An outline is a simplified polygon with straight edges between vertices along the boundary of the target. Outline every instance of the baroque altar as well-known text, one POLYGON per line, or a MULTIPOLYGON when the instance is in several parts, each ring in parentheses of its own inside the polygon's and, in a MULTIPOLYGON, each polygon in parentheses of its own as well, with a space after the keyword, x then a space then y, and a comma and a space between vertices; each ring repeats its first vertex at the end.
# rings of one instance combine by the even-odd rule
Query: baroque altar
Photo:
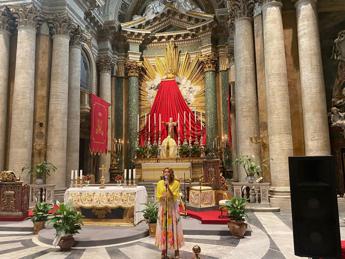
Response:
POLYGON ((140 211, 144 209, 144 205, 147 201, 147 193, 144 186, 105 186, 105 188, 101 189, 97 186, 88 186, 86 187, 75 187, 67 189, 64 196, 64 202, 70 204, 81 212, 86 217, 86 223, 91 222, 100 222, 104 221, 109 222, 113 222, 121 224, 133 224, 135 225, 144 220, 143 215, 140 211))

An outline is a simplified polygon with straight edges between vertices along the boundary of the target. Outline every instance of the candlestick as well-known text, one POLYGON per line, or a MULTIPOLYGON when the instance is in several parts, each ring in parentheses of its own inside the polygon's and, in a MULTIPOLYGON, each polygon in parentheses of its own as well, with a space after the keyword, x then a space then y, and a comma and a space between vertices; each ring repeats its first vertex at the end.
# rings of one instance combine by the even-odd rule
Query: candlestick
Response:
POLYGON ((139 126, 140 128, 139 123, 139 113, 137 116, 137 131, 139 134, 139 126))
POLYGON ((74 170, 74 180, 77 181, 78 177, 78 170, 74 170))
POLYGON ((194 122, 196 125, 196 111, 194 111, 194 122))
POLYGON ((131 181, 132 180, 132 176, 131 172, 132 174, 132 169, 129 169, 129 171, 128 180, 131 181))
POLYGON ((191 137, 191 114, 189 111, 189 134, 191 137))
POLYGON ((186 112, 184 110, 184 125, 186 122, 186 112))
POLYGON ((71 170, 71 181, 73 181, 74 171, 75 170, 71 170))
POLYGON ((133 181, 135 184, 136 174, 136 169, 133 169, 133 181))
POLYGON ((83 170, 80 170, 80 177, 82 180, 83 176, 83 170))
POLYGON ((124 169, 124 180, 127 180, 127 169, 124 169))

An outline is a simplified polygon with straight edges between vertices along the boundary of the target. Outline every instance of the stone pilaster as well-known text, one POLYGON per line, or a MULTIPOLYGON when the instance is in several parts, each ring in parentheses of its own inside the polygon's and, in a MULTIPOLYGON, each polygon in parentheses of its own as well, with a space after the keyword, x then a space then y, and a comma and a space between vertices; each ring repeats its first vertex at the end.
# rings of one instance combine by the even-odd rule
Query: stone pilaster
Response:
MULTIPOLYGON (((100 55, 99 60, 98 58, 98 63, 100 74, 100 87, 99 96, 107 102, 111 104, 111 70, 113 65, 113 61, 111 56, 106 54, 104 55, 100 55)), ((111 119, 111 106, 112 105, 110 105, 108 111, 108 146, 107 150, 108 150, 107 154, 102 154, 100 158, 100 164, 101 166, 105 165, 105 166, 109 171, 110 165, 110 155, 112 135, 111 132, 112 128, 111 119)), ((108 172, 105 176, 106 180, 106 182, 109 182, 109 176, 108 172)))
MULTIPOLYGON (((234 47, 236 82, 235 81, 236 122, 237 144, 237 152, 238 156, 245 155, 254 155, 257 161, 260 162, 260 150, 258 145, 251 142, 251 138, 259 135, 258 107, 257 102, 255 65, 253 27, 253 19, 252 19, 254 4, 254 0, 238 0, 233 1, 232 12, 235 17, 235 30, 234 47)), ((239 181, 245 181, 246 177, 245 170, 241 167, 239 167, 239 181)))
POLYGON ((0 9, 0 61, 1 59, 0 66, 0 171, 5 169, 5 157, 6 143, 7 121, 7 108, 8 104, 7 100, 8 92, 9 84, 8 86, 9 64, 10 42, 10 37, 9 28, 8 24, 9 20, 5 9, 0 9))
POLYGON ((301 85, 302 103, 304 130, 305 148, 306 156, 325 155, 330 155, 330 145, 329 132, 325 91, 321 53, 319 32, 318 27, 317 9, 316 4, 317 0, 300 0, 296 2, 297 16, 298 41, 301 85))
POLYGON ((280 1, 265 1, 263 5, 263 20, 264 42, 265 64, 266 88, 268 123, 269 147, 271 179, 271 204, 274 206, 280 206, 282 209, 290 207, 289 184, 289 178, 288 157, 293 154, 290 111, 286 62, 282 18, 281 9, 282 5, 280 1))
POLYGON ((129 81, 128 90, 128 137, 129 145, 127 157, 129 164, 135 157, 135 152, 138 144, 137 141, 137 116, 139 113, 139 80, 140 70, 141 66, 139 62, 133 61, 127 61, 126 66, 129 81))
POLYGON ((71 24, 69 18, 63 14, 55 16, 51 21, 51 29, 54 34, 53 39, 51 74, 51 83, 49 105, 48 130, 47 147, 47 160, 52 163, 57 167, 57 171, 53 175, 48 178, 47 182, 55 184, 57 190, 66 189, 66 169, 67 155, 66 157, 67 145, 67 129, 69 90, 69 48, 71 24))
MULTIPOLYGON (((36 39, 36 20, 38 13, 36 9, 31 5, 19 6, 21 7, 10 9, 16 18, 18 28, 16 60, 14 85, 13 92, 10 134, 9 159, 8 169, 13 170, 19 175, 23 167, 31 167, 32 147, 33 123, 34 110, 35 74, 35 61, 36 39)), ((25 175, 22 175, 22 179, 26 182, 30 181, 29 176, 25 175)))
POLYGON ((67 149, 66 186, 70 181, 70 174, 71 170, 79 169, 79 157, 80 135, 80 88, 81 66, 81 47, 82 33, 80 29, 77 29, 72 32, 70 43, 69 66, 69 79, 68 102, 68 119, 67 126, 68 124, 67 133, 67 149))
POLYGON ((215 57, 211 54, 203 57, 202 60, 204 66, 205 78, 205 95, 206 105, 205 109, 206 115, 206 126, 205 124, 206 132, 206 145, 208 148, 212 148, 212 144, 215 140, 217 136, 217 128, 218 124, 217 119, 217 101, 216 88, 215 73, 217 61, 215 57))

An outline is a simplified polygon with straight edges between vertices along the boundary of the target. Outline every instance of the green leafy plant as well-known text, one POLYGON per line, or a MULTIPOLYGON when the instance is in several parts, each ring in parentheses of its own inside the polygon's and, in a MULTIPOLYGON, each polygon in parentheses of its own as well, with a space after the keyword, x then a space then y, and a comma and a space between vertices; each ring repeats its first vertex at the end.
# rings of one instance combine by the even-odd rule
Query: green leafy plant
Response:
POLYGON ((44 202, 41 202, 36 204, 34 209, 33 210, 33 215, 31 219, 33 223, 38 222, 40 222, 44 221, 44 222, 48 220, 48 216, 49 210, 53 209, 52 208, 52 205, 44 202))
POLYGON ((28 172, 26 173, 31 174, 37 178, 42 178, 45 176, 51 176, 49 175, 57 170, 57 167, 53 164, 52 163, 47 161, 44 161, 41 163, 36 164, 33 168, 25 168, 25 167, 21 170, 24 172, 28 172))
POLYGON ((137 157, 140 158, 144 158, 146 155, 147 148, 145 147, 137 147, 136 152, 137 157))
POLYGON ((234 197, 230 200, 226 201, 225 206, 227 208, 229 215, 230 219, 234 220, 235 221, 244 221, 246 216, 245 209, 246 205, 246 201, 244 198, 234 197))
POLYGON ((159 145, 152 145, 149 150, 149 153, 150 157, 157 157, 158 155, 158 149, 159 151, 158 146, 159 145))
POLYGON ((260 176, 261 170, 262 172, 260 165, 259 165, 255 162, 255 158, 254 156, 242 155, 234 161, 234 165, 235 164, 241 165, 244 169, 246 173, 247 176, 256 176, 254 175, 260 176))
POLYGON ((78 233, 81 228, 82 224, 83 226, 82 219, 82 214, 72 207, 66 204, 60 204, 60 205, 59 209, 55 212, 51 220, 50 221, 55 229, 57 235, 72 235, 78 233))
POLYGON ((190 151, 191 151, 191 156, 194 157, 200 157, 201 153, 201 149, 199 145, 193 145, 190 151))
POLYGON ((188 157, 190 152, 190 148, 188 144, 184 144, 182 145, 181 145, 179 149, 179 153, 180 157, 188 157))
POLYGON ((148 223, 157 223, 158 215, 158 207, 157 203, 152 201, 147 201, 149 202, 145 203, 145 208, 140 212, 143 212, 143 216, 147 222, 148 223))

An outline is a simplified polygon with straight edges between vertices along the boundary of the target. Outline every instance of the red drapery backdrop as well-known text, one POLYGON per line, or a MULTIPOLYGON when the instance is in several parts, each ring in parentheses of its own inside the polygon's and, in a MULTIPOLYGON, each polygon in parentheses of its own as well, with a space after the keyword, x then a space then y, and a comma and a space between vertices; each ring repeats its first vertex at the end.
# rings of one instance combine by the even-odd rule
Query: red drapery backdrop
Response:
POLYGON ((93 94, 89 94, 91 95, 91 120, 90 143, 90 151, 92 154, 101 153, 107 153, 108 131, 108 108, 110 104, 101 98, 93 94))
MULTIPOLYGON (((200 143, 200 136, 203 135, 203 145, 206 141, 206 132, 203 124, 201 131, 200 112, 195 119, 195 113, 191 111, 183 97, 175 80, 165 80, 161 82, 153 104, 150 113, 150 140, 151 144, 155 142, 154 136, 158 144, 159 120, 159 113, 161 116, 161 142, 168 136, 168 129, 165 123, 169 121, 169 117, 173 119, 173 122, 177 122, 179 116, 179 121, 178 126, 175 127, 175 134, 174 138, 177 144, 178 133, 179 133, 181 145, 184 139, 184 131, 188 142, 190 135, 192 138, 192 143, 194 143, 197 137, 200 143), (156 128, 154 122, 154 116, 156 116, 156 128), (186 118, 184 120, 184 113, 186 118), (185 132, 184 129, 184 124, 185 126, 185 132)), ((140 145, 143 146, 148 139, 149 131, 149 121, 148 116, 144 127, 140 132, 140 145)))

